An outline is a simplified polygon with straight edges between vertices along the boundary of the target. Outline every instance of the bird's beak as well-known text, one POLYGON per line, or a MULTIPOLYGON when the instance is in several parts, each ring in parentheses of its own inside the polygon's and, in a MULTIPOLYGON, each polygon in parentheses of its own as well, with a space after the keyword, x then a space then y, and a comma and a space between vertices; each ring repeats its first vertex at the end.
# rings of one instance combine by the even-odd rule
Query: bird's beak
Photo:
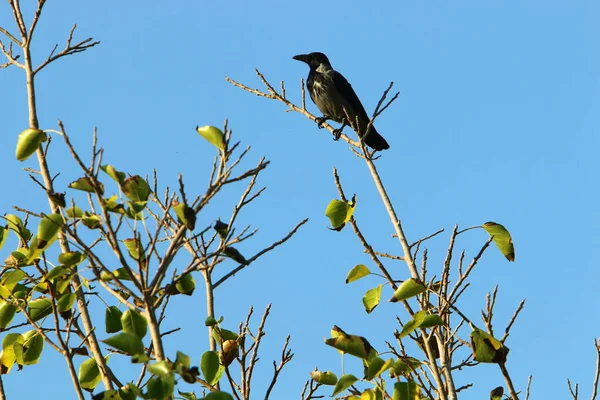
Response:
POLYGON ((307 63, 308 63, 308 55, 306 54, 301 54, 293 57, 293 59, 307 63))

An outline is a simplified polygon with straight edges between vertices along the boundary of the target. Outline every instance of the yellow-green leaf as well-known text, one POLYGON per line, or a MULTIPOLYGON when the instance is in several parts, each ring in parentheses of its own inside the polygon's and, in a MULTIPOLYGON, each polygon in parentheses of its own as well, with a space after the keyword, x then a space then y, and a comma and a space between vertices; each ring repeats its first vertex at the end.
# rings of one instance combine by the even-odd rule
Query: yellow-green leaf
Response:
MULTIPOLYGON (((90 178, 86 177, 83 177, 69 184, 68 187, 77 190, 79 190, 91 193, 95 192, 90 178)), ((97 181, 98 187, 100 194, 104 194, 104 187, 101 182, 97 181)))
POLYGON ((367 313, 371 313, 377 306, 380 302, 382 286, 381 284, 376 287, 367 291, 363 297, 362 301, 364 306, 367 313))
POLYGON ((421 396, 420 391, 420 387, 414 382, 397 382, 394 384, 394 388, 392 396, 392 400, 420 400, 421 396))
POLYGON ((320 384, 333 386, 337 383, 338 379, 336 375, 333 372, 329 371, 320 371, 316 369, 310 373, 311 378, 316 382, 320 384))
POLYGON ((483 228, 487 231, 489 235, 493 237, 493 240, 503 255, 511 262, 515 260, 515 253, 513 244, 511 236, 507 229, 502 225, 498 224, 494 222, 487 222, 483 224, 483 228))
POLYGON ((28 305, 29 310, 28 310, 31 318, 34 322, 39 320, 51 314, 52 312, 52 303, 50 299, 46 298, 38 298, 38 299, 30 301, 28 305))
POLYGON ((335 396, 342 392, 351 386, 358 381, 358 377, 357 379, 354 375, 348 374, 344 374, 346 375, 341 376, 336 384, 334 388, 333 395, 334 396, 335 396))
POLYGON ((395 302, 402 301, 415 296, 419 294, 424 292, 426 289, 425 285, 419 281, 418 281, 413 278, 409 278, 400 285, 395 291, 393 297, 388 301, 395 302))
POLYGON ((393 366, 394 362, 392 359, 384 360, 378 357, 374 357, 368 361, 365 375, 365 379, 370 380, 374 379, 393 366))
POLYGON ((186 203, 173 202, 172 208, 173 208, 180 223, 182 223, 188 230, 192 230, 195 228, 196 218, 196 214, 193 208, 189 207, 186 203))
POLYGON ((346 278, 346 283, 350 283, 358 280, 370 274, 371 273, 369 269, 369 268, 362 264, 358 264, 349 271, 346 278))
POLYGON ((334 199, 328 205, 326 209, 325 214, 330 220, 333 230, 340 231, 351 218, 355 210, 356 202, 355 198, 353 198, 352 202, 347 202, 342 200, 338 200, 334 199))
MULTIPOLYGON (((134 175, 124 180, 122 184, 122 189, 124 194, 133 202, 147 202, 150 192, 150 188, 148 183, 143 178, 138 175, 134 175)), ((139 210, 136 210, 137 213, 139 210)))
POLYGON ((145 317, 138 311, 129 309, 122 314, 121 318, 121 322, 124 332, 132 334, 142 339, 146 335, 148 323, 145 317))
POLYGON ((122 241, 127 249, 129 254, 134 260, 139 261, 144 261, 146 258, 143 247, 139 239, 135 238, 130 238, 122 241))
POLYGON ((496 363, 500 364, 505 362, 508 354, 510 350, 501 342, 488 333, 476 328, 471 333, 471 341, 474 358, 477 361, 487 363, 496 363))
POLYGON ((332 329, 332 338, 324 340, 326 344, 333 347, 342 352, 347 353, 365 360, 368 360, 377 355, 376 350, 371 345, 366 338, 355 335, 349 335, 336 325, 332 329))
POLYGON ((103 165, 99 168, 103 171, 119 184, 121 184, 124 180, 126 176, 126 174, 117 170, 111 165, 103 165))
POLYGON ((23 131, 19 134, 15 153, 17 160, 22 161, 26 160, 28 158, 38 149, 41 144, 47 140, 47 135, 45 132, 38 129, 34 129, 28 128, 23 131))
POLYGON ((101 380, 101 376, 99 368, 97 363, 95 359, 91 358, 87 359, 80 365, 78 377, 81 387, 86 390, 92 390, 99 384, 101 380))
POLYGON ((112 336, 102 342, 116 349, 124 352, 128 354, 135 355, 143 353, 144 347, 142 340, 136 335, 124 332, 119 333, 119 334, 112 336))
POLYGON ((122 330, 122 326, 121 319, 123 313, 115 306, 111 306, 106 309, 105 314, 105 331, 108 333, 114 333, 118 332, 122 330))
POLYGON ((206 351, 202 356, 201 363, 201 367, 202 373, 205 379, 209 385, 213 386, 218 382, 221 377, 224 370, 223 366, 219 363, 219 356, 217 352, 213 351, 206 351))
POLYGON ((184 294, 190 296, 192 295, 195 289, 195 281, 191 273, 186 273, 188 274, 183 275, 176 284, 176 288, 179 293, 184 294))
POLYGON ((225 146, 224 135, 222 131, 218 128, 213 126, 207 126, 209 125, 201 127, 196 126, 196 131, 204 138, 216 147, 222 151, 225 150, 225 146))
POLYGON ((24 350, 23 359, 23 365, 33 365, 38 363, 44 346, 44 340, 42 336, 35 330, 30 330, 23 334, 24 341, 23 346, 24 350))

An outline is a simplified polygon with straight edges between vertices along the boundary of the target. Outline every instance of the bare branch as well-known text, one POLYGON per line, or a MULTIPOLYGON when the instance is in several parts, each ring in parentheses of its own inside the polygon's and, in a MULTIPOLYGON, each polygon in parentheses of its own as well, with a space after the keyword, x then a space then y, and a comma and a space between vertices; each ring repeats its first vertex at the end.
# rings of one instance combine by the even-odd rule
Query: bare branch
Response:
POLYGON ((46 60, 36 67, 33 72, 34 76, 49 64, 58 59, 62 57, 82 52, 101 43, 98 41, 93 41, 93 38, 88 38, 81 41, 75 44, 72 44, 73 35, 77 26, 78 25, 74 24, 70 32, 68 37, 67 42, 63 50, 56 54, 55 55, 55 51, 58 45, 55 46, 46 60))
POLYGON ((250 265, 254 261, 260 257, 264 254, 270 251, 284 243, 292 237, 296 233, 298 229, 308 221, 308 217, 299 223, 283 238, 264 249, 260 251, 252 257, 248 259, 245 264, 241 264, 236 268, 226 274, 221 278, 213 285, 213 289, 215 289, 224 282, 228 279, 233 276, 238 272, 250 265))

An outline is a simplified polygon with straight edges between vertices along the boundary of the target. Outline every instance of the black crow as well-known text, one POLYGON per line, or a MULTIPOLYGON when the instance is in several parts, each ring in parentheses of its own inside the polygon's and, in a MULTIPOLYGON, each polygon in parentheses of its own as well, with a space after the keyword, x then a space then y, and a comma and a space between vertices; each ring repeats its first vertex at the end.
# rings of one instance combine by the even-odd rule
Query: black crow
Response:
MULTIPOLYGON (((361 139, 364 135, 370 119, 352 87, 342 74, 333 69, 328 59, 323 53, 313 51, 313 53, 297 55, 292 58, 309 64, 310 70, 307 81, 307 89, 312 100, 324 115, 316 120, 319 125, 329 119, 342 123, 342 127, 335 131, 337 140, 344 126, 350 125, 361 139)), ((389 144, 376 130, 372 125, 364 141, 367 145, 376 150, 389 149, 389 144)))

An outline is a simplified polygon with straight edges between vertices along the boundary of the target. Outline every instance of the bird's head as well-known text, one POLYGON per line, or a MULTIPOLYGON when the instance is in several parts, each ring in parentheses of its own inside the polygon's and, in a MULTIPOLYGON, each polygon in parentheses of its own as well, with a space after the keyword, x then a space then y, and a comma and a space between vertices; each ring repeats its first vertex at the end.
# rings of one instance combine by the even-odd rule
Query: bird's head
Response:
POLYGON ((322 53, 318 52, 313 52, 308 54, 302 54, 294 56, 293 59, 298 60, 304 62, 310 66, 311 70, 315 70, 322 66, 330 70, 331 65, 326 55, 322 53))

